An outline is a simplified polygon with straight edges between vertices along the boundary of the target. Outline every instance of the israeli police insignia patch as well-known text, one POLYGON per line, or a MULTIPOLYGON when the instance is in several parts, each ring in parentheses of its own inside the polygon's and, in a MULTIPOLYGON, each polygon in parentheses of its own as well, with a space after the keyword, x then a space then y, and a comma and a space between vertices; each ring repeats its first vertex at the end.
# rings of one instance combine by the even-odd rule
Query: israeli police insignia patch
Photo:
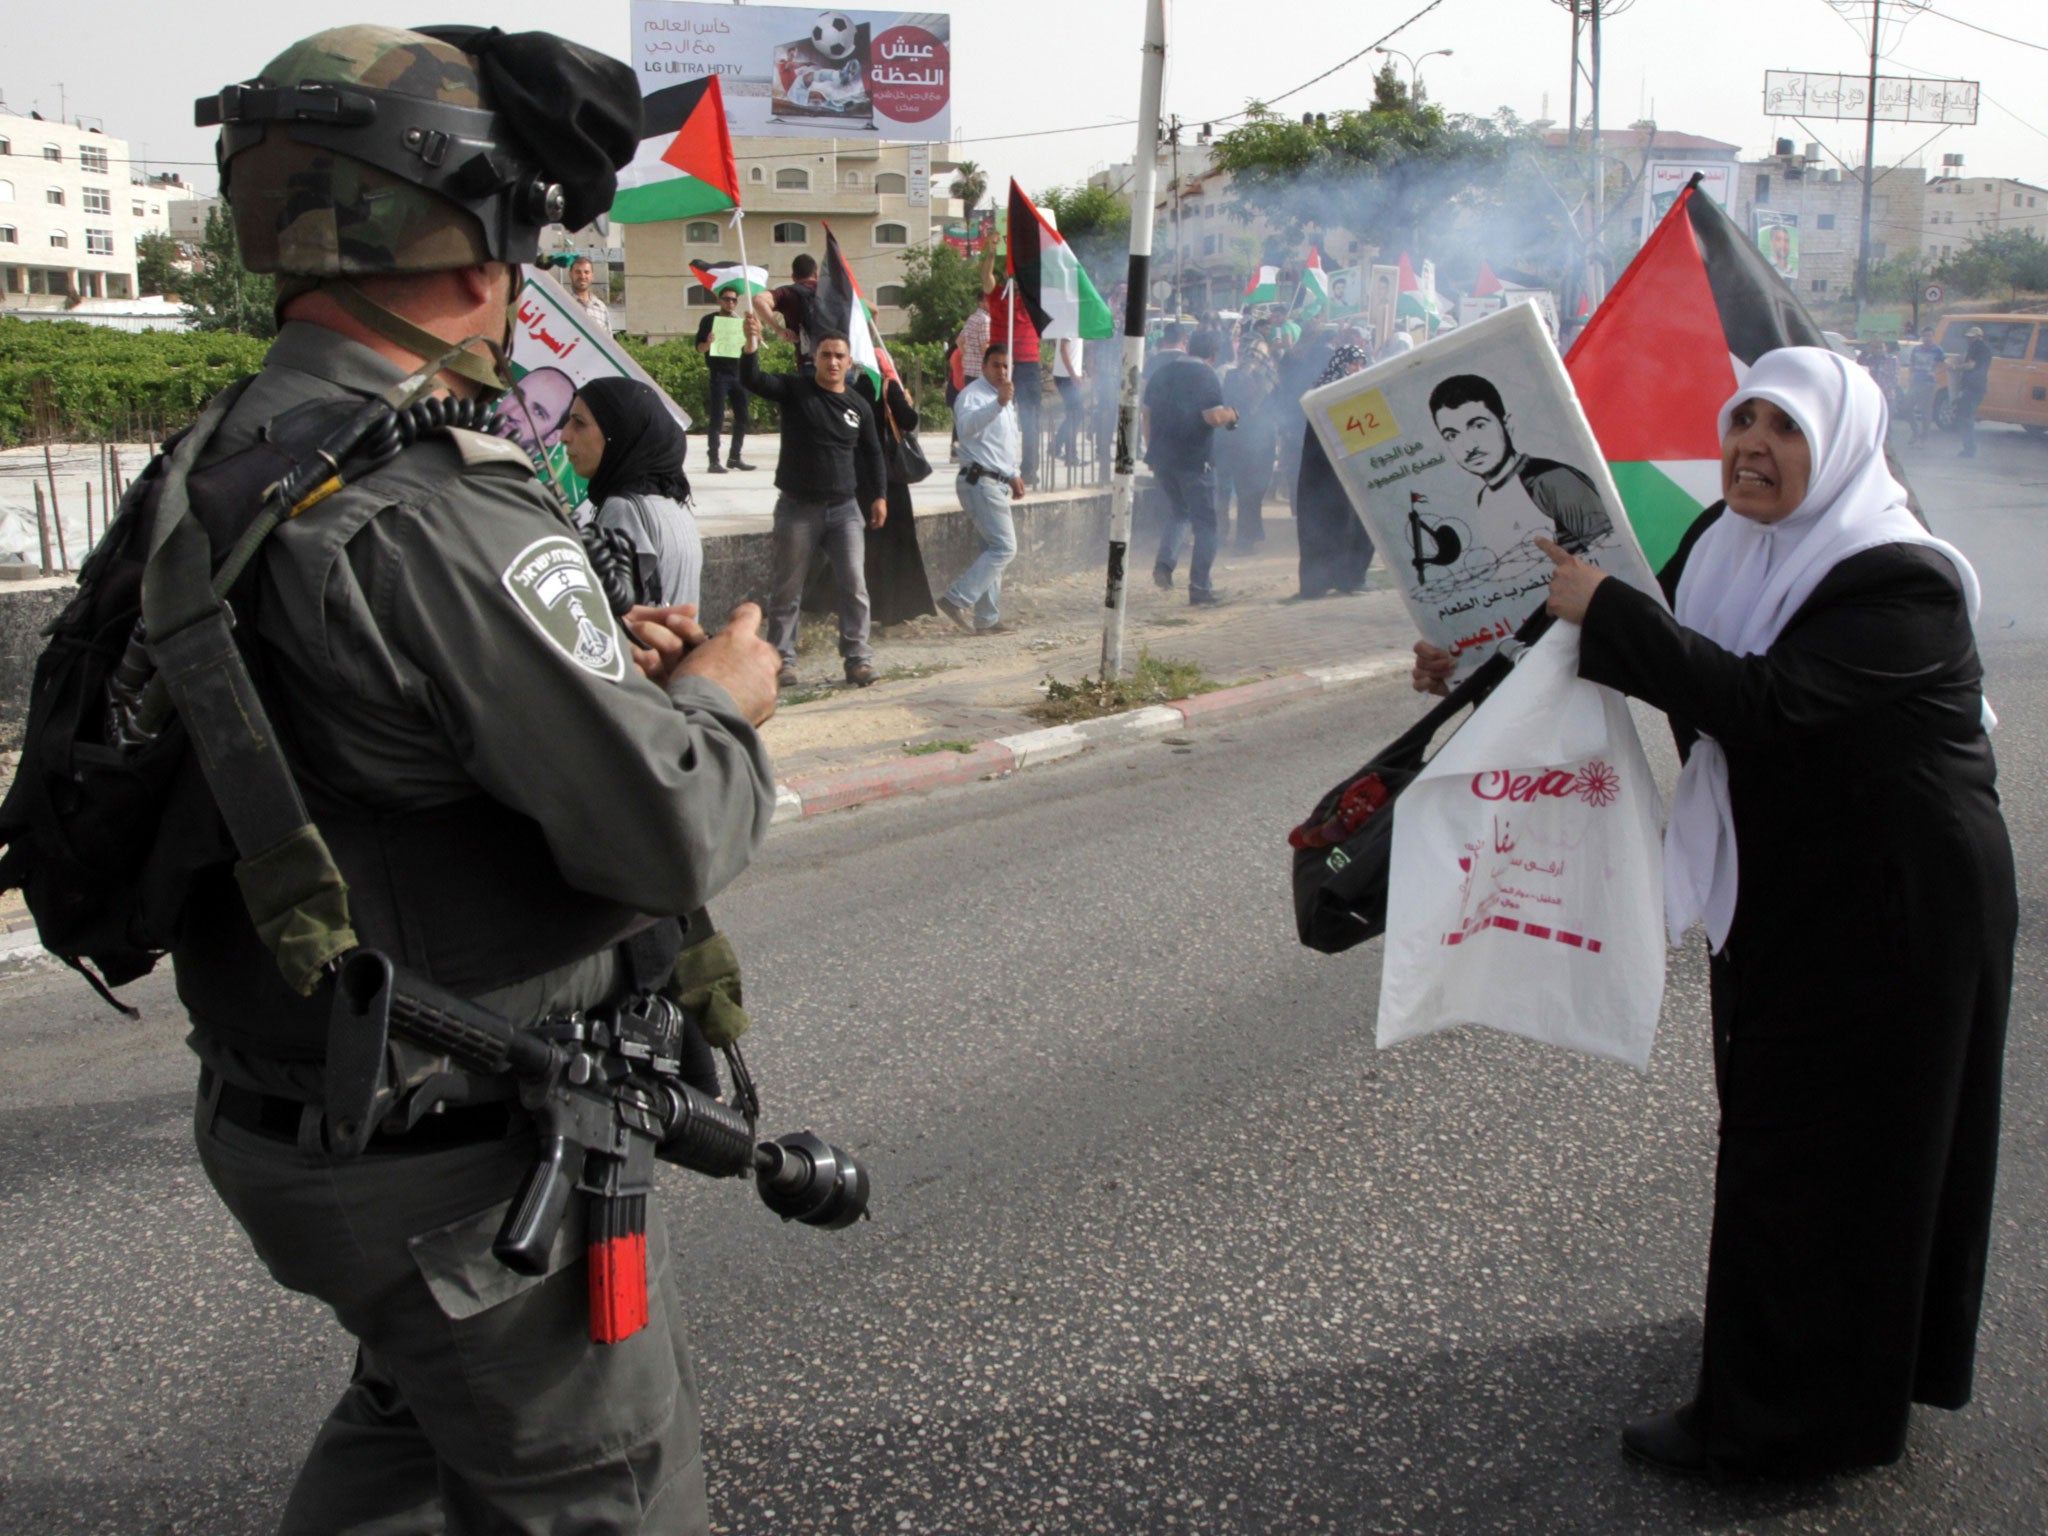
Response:
POLYGON ((512 559, 502 574, 503 584, 530 619, 550 641, 580 667, 616 682, 625 676, 628 654, 579 541, 567 535, 552 535, 533 542, 512 559))

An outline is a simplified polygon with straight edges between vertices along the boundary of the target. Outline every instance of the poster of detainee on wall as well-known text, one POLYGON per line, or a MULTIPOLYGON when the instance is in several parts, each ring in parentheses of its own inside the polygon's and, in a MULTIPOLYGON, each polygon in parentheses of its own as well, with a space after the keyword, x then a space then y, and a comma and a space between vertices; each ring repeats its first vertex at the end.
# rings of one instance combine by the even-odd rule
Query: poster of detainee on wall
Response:
POLYGON ((631 7, 631 64, 639 76, 643 96, 703 75, 717 73, 732 135, 829 136, 871 133, 882 140, 946 142, 950 136, 950 19, 945 14, 824 10, 795 7, 686 3, 670 0, 633 0, 631 7))
POLYGON ((1553 563, 1534 541, 1540 534, 1663 601, 1599 448, 1535 307, 1519 303, 1382 363, 1304 394, 1300 404, 1395 575, 1421 636, 1453 652, 1463 677, 1543 605, 1553 563))

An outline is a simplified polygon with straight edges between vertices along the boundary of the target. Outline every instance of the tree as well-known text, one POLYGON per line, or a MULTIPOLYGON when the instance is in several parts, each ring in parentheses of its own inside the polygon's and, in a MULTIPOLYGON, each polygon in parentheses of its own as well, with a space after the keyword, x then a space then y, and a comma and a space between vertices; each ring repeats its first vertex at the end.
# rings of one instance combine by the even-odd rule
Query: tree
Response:
POLYGON ((943 242, 926 247, 911 249, 904 254, 903 304, 912 317, 905 334, 912 342, 950 342, 982 299, 978 265, 943 242))
POLYGON ((1986 295, 2003 286, 2009 299, 2017 299, 2021 289, 2040 291, 2048 288, 2048 245, 2030 230, 2010 229, 1984 235, 1940 263, 1934 274, 1942 283, 1963 294, 1986 295))
POLYGON ((136 241, 138 288, 139 295, 176 295, 184 284, 184 275, 178 265, 180 254, 175 240, 167 233, 153 232, 140 235, 136 241))
POLYGON ((276 334, 274 313, 275 283, 268 274, 252 274, 243 267, 235 241, 233 222, 219 203, 210 210, 192 275, 181 282, 188 320, 200 331, 233 331, 262 338, 276 334))
POLYGON ((1053 187, 1042 192, 1036 202, 1051 213, 1063 238, 1068 242, 1097 287, 1104 294, 1124 275, 1129 250, 1131 209, 1127 198, 1104 187, 1084 185, 1068 189, 1053 187))
POLYGON ((964 160, 956 163, 954 176, 950 188, 951 195, 960 199, 966 211, 971 214, 978 206, 988 190, 988 178, 986 172, 974 161, 964 160))

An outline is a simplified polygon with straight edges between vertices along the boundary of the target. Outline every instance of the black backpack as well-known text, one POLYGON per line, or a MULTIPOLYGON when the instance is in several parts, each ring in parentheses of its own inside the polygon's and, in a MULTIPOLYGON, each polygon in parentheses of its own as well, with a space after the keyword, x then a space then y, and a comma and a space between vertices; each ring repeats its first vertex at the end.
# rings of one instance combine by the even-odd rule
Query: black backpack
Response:
POLYGON ((452 427, 487 428, 483 403, 427 400, 399 410, 351 400, 310 402, 268 423, 257 443, 180 477, 176 458, 193 464, 249 381, 245 380, 216 397, 192 428, 169 441, 129 487, 101 542, 79 572, 77 595, 45 630, 48 640, 35 665, 19 767, 0 809, 0 889, 21 889, 44 948, 78 970, 109 1003, 132 1014, 108 990, 145 975, 169 949, 195 877, 237 859, 236 839, 178 713, 168 712, 153 738, 120 746, 111 708, 118 676, 139 683, 153 668, 141 637, 144 575, 165 531, 158 526, 169 486, 179 484, 174 521, 190 518, 209 545, 216 592, 238 619, 234 646, 257 690, 250 725, 263 734, 260 650, 248 644, 256 599, 253 554, 286 509, 301 510, 337 486, 387 460, 423 433, 452 427))

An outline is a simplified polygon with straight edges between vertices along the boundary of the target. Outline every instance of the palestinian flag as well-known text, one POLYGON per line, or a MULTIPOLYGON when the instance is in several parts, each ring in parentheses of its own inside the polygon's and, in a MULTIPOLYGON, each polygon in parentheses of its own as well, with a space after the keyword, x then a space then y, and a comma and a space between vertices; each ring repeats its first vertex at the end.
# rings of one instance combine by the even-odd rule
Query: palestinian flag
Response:
POLYGON ((1302 276, 1300 290, 1303 296, 1300 311, 1304 318, 1328 311, 1331 305, 1330 291, 1317 246, 1312 244, 1302 276))
POLYGON ((618 223, 641 223, 680 219, 732 209, 739 205, 739 187, 733 150, 718 75, 655 91, 643 99, 643 137, 634 161, 622 172, 610 217, 618 223))
POLYGON ((1009 190, 1007 272, 1042 338, 1106 339, 1114 334, 1111 313, 1069 245, 1012 178, 1009 190))
POLYGON ((1248 281, 1242 296, 1242 303, 1249 305, 1274 302, 1277 298, 1278 266, 1262 265, 1257 268, 1248 281))
POLYGON ((840 335, 847 339, 854 367, 867 374, 879 400, 885 375, 878 351, 868 309, 857 282, 827 222, 825 257, 819 268, 813 314, 818 335, 840 335))
POLYGON ((1483 258, 1473 289, 1473 297, 1484 297, 1504 292, 1505 286, 1483 258))
POLYGON ((691 261, 690 270, 704 288, 715 295, 736 289, 744 296, 767 291, 769 274, 764 268, 736 263, 707 263, 691 261))
POLYGON ((1429 331, 1432 335, 1439 328, 1440 320, 1435 293, 1422 290, 1407 254, 1403 253, 1399 258, 1397 295, 1395 315, 1397 320, 1418 319, 1426 322, 1429 331))
POLYGON ((1591 318, 1566 359, 1567 368, 1652 569, 1662 569, 1699 513, 1722 497, 1717 413, 1751 366, 1765 351, 1792 345, 1826 346, 1820 327, 1723 210, 1701 191, 1695 176, 1591 318))

